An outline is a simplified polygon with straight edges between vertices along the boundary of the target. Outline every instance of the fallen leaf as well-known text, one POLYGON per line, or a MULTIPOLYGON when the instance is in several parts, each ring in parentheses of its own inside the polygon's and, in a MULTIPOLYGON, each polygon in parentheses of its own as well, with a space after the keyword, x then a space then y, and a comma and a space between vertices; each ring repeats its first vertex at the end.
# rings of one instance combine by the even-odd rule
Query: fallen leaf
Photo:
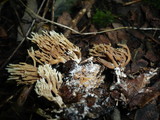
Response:
POLYGON ((140 59, 135 62, 131 64, 131 71, 132 73, 136 73, 142 69, 143 68, 147 67, 148 63, 149 64, 146 60, 142 59, 140 59))
POLYGON ((135 116, 134 120, 159 120, 159 113, 157 107, 155 103, 150 103, 152 104, 146 105, 146 106, 142 108, 137 110, 135 116))
POLYGON ((160 19, 159 18, 154 16, 153 13, 153 11, 148 7, 150 6, 142 6, 141 8, 145 14, 145 17, 148 22, 153 26, 155 27, 160 26, 160 19))
POLYGON ((157 62, 159 60, 157 56, 153 51, 149 50, 148 50, 145 56, 145 58, 146 58, 152 62, 157 62))
POLYGON ((109 44, 110 42, 110 41, 106 36, 102 34, 103 35, 99 34, 101 35, 96 35, 94 39, 90 42, 91 45, 96 44, 109 44))
POLYGON ((136 9, 132 10, 134 9, 130 10, 130 15, 129 19, 132 25, 135 26, 139 26, 141 22, 140 21, 141 16, 141 12, 138 12, 140 11, 136 9))
MULTIPOLYGON (((112 44, 113 45, 124 42, 124 40, 128 40, 129 39, 127 33, 123 30, 118 30, 116 31, 106 32, 106 36, 107 35, 109 39, 112 44)), ((123 27, 121 24, 117 23, 112 23, 112 24, 114 28, 123 27)), ((110 28, 105 28, 108 29, 112 29, 110 28)))
POLYGON ((128 30, 129 34, 130 33, 135 37, 141 40, 144 40, 145 36, 144 34, 139 31, 135 30, 128 30))
POLYGON ((136 95, 130 100, 129 105, 130 109, 136 109, 134 108, 139 107, 141 108, 148 104, 150 102, 155 99, 159 96, 160 96, 160 81, 156 82, 152 87, 149 87, 145 88, 142 92, 140 92, 136 95))
MULTIPOLYGON (((106 34, 108 37, 112 45, 116 45, 115 44, 119 43, 119 41, 117 37, 117 32, 116 31, 112 31, 110 32, 106 32, 106 34)), ((108 29, 110 29, 109 27, 108 29)))
MULTIPOLYGON (((116 31, 117 33, 117 37, 118 41, 123 43, 129 39, 128 33, 124 30, 120 30, 116 31)), ((114 28, 123 27, 124 27, 122 24, 118 23, 112 23, 112 25, 114 28)))
POLYGON ((69 13, 67 12, 63 12, 63 14, 62 15, 58 17, 57 22, 64 25, 68 26, 72 25, 71 24, 72 19, 69 13))

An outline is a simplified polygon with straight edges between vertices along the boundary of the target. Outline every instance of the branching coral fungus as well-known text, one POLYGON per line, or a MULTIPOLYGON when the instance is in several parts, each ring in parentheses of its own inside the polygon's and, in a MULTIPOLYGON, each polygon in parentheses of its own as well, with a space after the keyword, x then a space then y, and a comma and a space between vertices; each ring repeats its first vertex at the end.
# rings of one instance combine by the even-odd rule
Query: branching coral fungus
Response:
POLYGON ((37 68, 33 66, 26 63, 20 63, 18 64, 9 64, 7 68, 6 68, 10 74, 10 78, 9 76, 8 80, 16 80, 18 84, 32 84, 37 81, 38 78, 39 80, 39 76, 37 72, 37 68))
POLYGON ((129 62, 131 58, 130 52, 127 46, 126 45, 118 44, 119 47, 122 47, 120 48, 113 48, 110 43, 109 45, 106 44, 100 44, 98 45, 94 45, 92 49, 90 49, 90 55, 98 57, 97 60, 101 63, 105 65, 107 67, 111 69, 113 69, 117 67, 125 67, 129 62))
POLYGON ((120 83, 120 77, 126 77, 126 75, 122 72, 124 71, 124 67, 128 64, 131 58, 131 55, 128 47, 126 46, 128 45, 119 44, 117 45, 121 48, 113 48, 110 43, 109 45, 106 44, 100 44, 98 45, 94 45, 92 49, 90 49, 90 55, 95 56, 97 57, 97 61, 101 63, 107 67, 111 69, 114 69, 117 76, 117 83, 120 83))
POLYGON ((46 64, 51 64, 64 63, 69 60, 73 60, 79 63, 81 60, 81 53, 79 47, 78 47, 74 45, 66 38, 61 34, 59 34, 54 31, 49 31, 51 32, 43 32, 43 34, 39 34, 35 33, 32 34, 32 38, 29 38, 32 42, 36 43, 40 50, 35 50, 35 51, 32 49, 28 51, 29 55, 31 56, 33 60, 39 62, 41 64, 48 63, 46 64))
POLYGON ((62 100, 61 96, 59 96, 58 91, 62 83, 62 77, 61 73, 57 72, 54 68, 53 70, 52 67, 48 64, 47 64, 43 66, 39 66, 38 68, 38 72, 41 78, 38 80, 35 86, 35 90, 36 92, 39 96, 43 96, 44 97, 50 101, 52 101, 58 104, 60 108, 61 107, 64 107, 64 104, 62 100))

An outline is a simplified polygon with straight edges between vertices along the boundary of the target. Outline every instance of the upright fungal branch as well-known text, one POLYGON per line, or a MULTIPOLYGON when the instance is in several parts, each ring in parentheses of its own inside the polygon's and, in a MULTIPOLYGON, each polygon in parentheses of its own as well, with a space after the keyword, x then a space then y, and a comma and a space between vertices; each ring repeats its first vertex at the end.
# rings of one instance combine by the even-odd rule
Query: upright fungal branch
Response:
POLYGON ((52 69, 52 67, 48 64, 47 64, 43 66, 39 66, 38 69, 38 74, 40 75, 40 79, 38 80, 37 81, 35 86, 35 90, 38 95, 41 96, 45 97, 47 100, 52 101, 58 104, 60 108, 65 106, 60 95, 59 95, 58 91, 62 83, 62 77, 61 73, 57 72, 56 69, 52 69))
POLYGON ((37 72, 37 68, 33 66, 26 63, 20 63, 18 64, 9 64, 6 69, 7 69, 10 74, 10 75, 8 79, 9 80, 16 80, 17 82, 17 84, 32 84, 36 82, 37 80, 38 78, 39 80, 39 76, 37 72))
POLYGON ((106 44, 100 44, 98 45, 94 45, 92 49, 90 49, 90 55, 97 57, 97 61, 98 61, 103 64, 107 67, 111 69, 114 69, 118 67, 125 67, 129 62, 131 58, 131 55, 129 49, 126 45, 120 44, 117 45, 121 48, 113 48, 110 43, 109 45, 106 44))
POLYGON ((43 34, 32 33, 32 38, 28 38, 34 43, 36 43, 40 50, 35 50, 34 52, 33 48, 30 50, 28 50, 29 55, 31 56, 33 60, 40 63, 41 64, 45 64, 45 63, 49 64, 53 64, 64 63, 69 60, 73 60, 77 62, 78 64, 81 60, 81 52, 79 48, 71 43, 68 39, 64 37, 64 35, 56 33, 55 31, 51 31, 49 32, 43 32, 43 34))

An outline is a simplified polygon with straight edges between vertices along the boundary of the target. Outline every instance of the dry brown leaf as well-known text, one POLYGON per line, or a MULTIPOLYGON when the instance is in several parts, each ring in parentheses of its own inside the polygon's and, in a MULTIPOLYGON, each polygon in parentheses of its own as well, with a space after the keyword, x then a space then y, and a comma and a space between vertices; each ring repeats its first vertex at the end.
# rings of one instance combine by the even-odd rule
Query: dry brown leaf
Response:
POLYGON ((142 9, 145 14, 146 19, 151 25, 155 27, 160 26, 160 19, 157 17, 153 15, 153 11, 148 7, 150 6, 143 6, 141 7, 142 9))
MULTIPOLYGON (((116 31, 106 32, 106 34, 108 37, 110 41, 113 45, 120 43, 126 43, 127 40, 129 40, 129 37, 125 30, 118 30, 116 31)), ((118 23, 112 23, 113 28, 123 27, 124 26, 118 23)), ((105 28, 108 29, 113 29, 111 28, 105 28)))
POLYGON ((72 25, 71 24, 72 19, 69 13, 67 12, 63 12, 63 14, 62 15, 58 17, 57 22, 64 25, 68 26, 72 25))
POLYGON ((160 113, 158 111, 157 106, 155 102, 151 102, 153 103, 149 104, 142 108, 137 110, 135 116, 134 120, 159 120, 159 117, 160 113))
POLYGON ((129 107, 132 109, 136 109, 134 108, 138 107, 142 108, 143 107, 150 102, 155 99, 159 96, 160 96, 160 91, 152 89, 148 89, 146 88, 143 93, 139 93, 132 98, 129 103, 129 107))
POLYGON ((132 73, 136 73, 142 69, 143 68, 147 67, 148 63, 149 64, 146 60, 142 59, 138 59, 140 60, 137 60, 131 64, 131 71, 132 73))
POLYGON ((145 73, 141 74, 134 79, 125 81, 122 85, 121 83, 122 90, 123 89, 126 91, 121 93, 124 93, 128 100, 128 103, 131 109, 133 109, 137 107, 142 107, 149 103, 151 101, 156 98, 160 95, 160 82, 155 83, 155 85, 151 87, 147 87, 148 84, 150 84, 150 79, 154 77, 156 74, 157 76, 157 70, 159 69, 151 69, 147 72, 149 73, 145 73))
POLYGON ((129 98, 131 98, 146 86, 146 84, 150 83, 147 81, 146 80, 144 76, 144 74, 142 74, 138 76, 134 79, 130 80, 127 80, 126 82, 127 86, 126 90, 127 92, 127 96, 128 94, 129 98))
POLYGON ((90 42, 91 45, 96 44, 110 44, 110 41, 105 35, 101 34, 103 35, 99 34, 101 35, 96 35, 93 41, 90 42))
POLYGON ((148 50, 145 56, 145 58, 146 58, 152 62, 157 62, 159 60, 158 57, 153 51, 149 50, 148 50))
MULTIPOLYGON (((117 33, 117 38, 120 43, 125 43, 125 40, 126 42, 129 38, 130 39, 126 31, 124 30, 120 30, 116 31, 117 33)), ((113 28, 124 27, 122 24, 118 23, 112 23, 113 28)))
POLYGON ((129 34, 130 33, 135 37, 141 40, 144 40, 145 36, 144 34, 139 31, 135 30, 128 30, 129 34))
MULTIPOLYGON (((110 32, 106 32, 106 34, 108 37, 111 43, 111 44, 115 45, 115 44, 119 43, 119 41, 117 37, 117 31, 114 31, 110 32)), ((109 29, 110 29, 110 28, 109 27, 109 29)))

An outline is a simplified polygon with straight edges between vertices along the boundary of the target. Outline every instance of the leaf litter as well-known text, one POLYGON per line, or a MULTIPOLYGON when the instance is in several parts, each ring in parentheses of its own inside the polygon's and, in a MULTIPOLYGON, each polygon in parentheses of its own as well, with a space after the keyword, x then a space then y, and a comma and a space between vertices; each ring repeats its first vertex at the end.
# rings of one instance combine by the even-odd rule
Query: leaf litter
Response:
MULTIPOLYGON (((23 14, 22 11, 25 11, 21 2, 18 2, 12 6, 10 0, 2 4, 1 15, 1 29, 3 32, 1 33, 0 50, 1 55, 0 64, 5 67, 1 67, 1 93, 0 108, 1 112, 0 117, 2 119, 9 119, 8 113, 13 117, 11 118, 21 119, 25 117, 27 119, 66 119, 72 120, 87 119, 98 119, 115 120, 116 118, 123 119, 139 120, 143 119, 150 120, 150 119, 157 120, 159 119, 159 98, 160 94, 159 65, 160 56, 159 55, 160 50, 159 47, 159 30, 153 30, 148 31, 128 29, 113 30, 119 27, 131 26, 141 28, 159 28, 159 8, 156 8, 149 4, 140 0, 134 2, 116 1, 107 1, 103 0, 99 2, 92 0, 87 0, 83 1, 77 1, 68 11, 55 11, 62 14, 60 15, 55 15, 55 22, 65 25, 80 32, 95 32, 95 33, 87 36, 80 35, 66 29, 55 25, 54 29, 57 33, 47 32, 52 31, 51 24, 43 22, 42 20, 36 20, 33 30, 37 35, 42 34, 39 38, 37 37, 43 44, 37 41, 38 46, 34 45, 27 40, 25 40, 20 49, 19 48, 9 61, 8 57, 19 43, 16 37, 17 34, 16 27, 19 26, 18 22, 14 22, 18 19, 23 23, 22 16, 14 16, 12 20, 8 15, 7 10, 2 7, 4 6, 16 10, 11 12, 12 15, 19 14, 23 14), (104 26, 94 24, 92 19, 94 15, 97 15, 96 10, 103 12, 108 11, 115 17, 110 23, 104 24, 104 26), (97 48, 98 52, 90 54, 90 51, 97 45, 107 45, 106 49, 100 50, 104 47, 97 48), (60 35, 59 32, 66 36, 59 36, 54 38, 62 42, 51 42, 53 35, 60 35), (112 31, 99 34, 96 34, 96 32, 105 30, 108 29, 113 29, 112 31), (119 44, 127 46, 130 52, 126 52, 119 44), (45 34, 47 34, 48 38, 44 38, 49 41, 48 43, 42 39, 45 34), (4 65, 5 61, 8 61, 8 67, 4 65), (32 45, 34 47, 27 52, 26 52, 32 45), (9 86, 12 86, 13 91, 9 90, 9 86), (22 9, 23 10, 17 11, 21 5, 22 9), (6 72, 5 66, 11 75, 6 72), (40 29, 35 24, 41 25, 40 29), (41 31, 47 31, 44 35, 41 31), (38 71, 42 71, 41 75, 38 71), (71 49, 68 52, 67 48, 71 49), (115 67, 109 67, 113 65, 115 67), (18 114, 12 114, 16 112, 18 114)), ((39 17, 44 12, 43 16, 50 20, 51 11, 46 11, 42 7, 39 17)), ((52 12, 54 12, 54 8, 51 8, 52 12)), ((99 22, 104 23, 103 19, 99 22)), ((71 2, 70 0, 69 6, 71 6, 71 2)), ((32 39, 29 35, 24 37, 29 37, 32 39)), ((24 0, 22 2, 28 2, 24 0)), ((39 2, 36 6, 40 4, 39 2)))

